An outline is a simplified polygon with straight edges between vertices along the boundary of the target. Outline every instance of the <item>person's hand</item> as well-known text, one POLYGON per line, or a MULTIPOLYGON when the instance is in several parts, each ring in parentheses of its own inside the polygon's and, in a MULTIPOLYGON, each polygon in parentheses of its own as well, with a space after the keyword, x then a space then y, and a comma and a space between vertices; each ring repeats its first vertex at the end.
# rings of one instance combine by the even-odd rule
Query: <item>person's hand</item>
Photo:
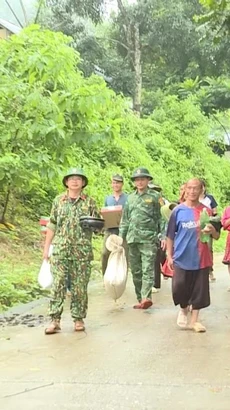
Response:
POLYGON ((166 250, 166 242, 167 244, 166 239, 162 239, 160 242, 161 249, 164 251, 166 250))
POLYGON ((215 229, 212 224, 208 223, 210 224, 207 224, 203 230, 201 232, 205 234, 209 234, 212 235, 214 233, 215 229))
POLYGON ((167 258, 168 264, 169 269, 172 271, 174 270, 173 262, 174 264, 173 259, 173 258, 168 256, 167 258))
POLYGON ((44 250, 43 255, 43 259, 47 261, 49 260, 49 250, 44 250))

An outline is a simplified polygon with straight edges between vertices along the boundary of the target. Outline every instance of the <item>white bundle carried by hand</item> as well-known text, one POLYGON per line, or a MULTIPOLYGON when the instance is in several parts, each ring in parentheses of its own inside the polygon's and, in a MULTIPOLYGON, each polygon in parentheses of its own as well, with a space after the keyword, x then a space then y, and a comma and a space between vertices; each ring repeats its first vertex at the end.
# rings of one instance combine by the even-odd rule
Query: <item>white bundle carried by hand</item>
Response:
POLYGON ((38 277, 38 282, 40 286, 44 289, 46 289, 50 288, 53 282, 53 276, 51 272, 50 265, 50 263, 45 259, 44 259, 39 272, 38 277))
POLYGON ((115 300, 119 299, 124 292, 126 287, 127 277, 127 263, 124 249, 122 245, 123 239, 116 235, 110 235, 106 242, 106 247, 111 253, 108 260, 107 268, 105 272, 104 279, 104 283, 106 291, 111 298, 115 300))

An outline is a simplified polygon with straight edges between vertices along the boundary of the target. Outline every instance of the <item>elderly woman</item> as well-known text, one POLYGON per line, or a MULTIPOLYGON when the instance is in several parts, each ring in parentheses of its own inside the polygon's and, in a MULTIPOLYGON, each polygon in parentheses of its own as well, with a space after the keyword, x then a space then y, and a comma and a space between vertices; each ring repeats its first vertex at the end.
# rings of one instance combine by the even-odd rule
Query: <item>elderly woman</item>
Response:
MULTIPOLYGON (((192 330, 196 332, 206 332, 205 328, 198 320, 200 309, 207 308, 210 304, 209 281, 209 271, 212 264, 212 258, 210 249, 207 242, 202 242, 201 237, 201 232, 211 236, 215 239, 219 239, 219 233, 211 223, 207 223, 205 227, 201 231, 200 222, 200 218, 203 211, 206 207, 198 201, 202 191, 202 185, 200 179, 194 178, 187 182, 185 190, 186 201, 178 206, 173 210, 169 221, 167 233, 167 248, 169 268, 174 269, 172 285, 174 305, 180 305, 180 309, 177 320, 178 326, 192 330), (191 309, 191 318, 188 323, 188 314, 191 309)), ((207 212, 211 215, 211 210, 207 212)))

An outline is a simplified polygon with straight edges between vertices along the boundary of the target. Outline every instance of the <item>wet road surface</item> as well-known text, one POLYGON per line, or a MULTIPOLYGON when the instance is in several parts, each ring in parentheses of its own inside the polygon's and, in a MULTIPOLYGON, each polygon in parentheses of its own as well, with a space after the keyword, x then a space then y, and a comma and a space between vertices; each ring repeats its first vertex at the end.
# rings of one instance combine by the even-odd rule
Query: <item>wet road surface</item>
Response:
POLYGON ((90 304, 85 333, 74 333, 68 307, 68 298, 62 322, 62 333, 50 336, 44 336, 45 320, 47 301, 36 303, 34 308, 28 307, 15 318, 27 315, 27 319, 35 318, 35 327, 27 325, 32 322, 12 326, 5 323, 0 329, 0 410, 69 410, 76 409, 108 410, 230 410, 230 294, 227 289, 230 282, 226 268, 221 263, 221 258, 217 257, 215 271, 217 282, 211 284, 212 306, 201 313, 202 322, 207 328, 207 333, 199 334, 178 329, 176 325, 177 308, 173 306, 171 298, 171 281, 162 281, 162 288, 159 293, 153 295, 154 306, 147 311, 133 310, 132 305, 136 302, 131 280, 123 297, 116 304, 105 295, 102 283, 91 284, 89 295, 90 304))

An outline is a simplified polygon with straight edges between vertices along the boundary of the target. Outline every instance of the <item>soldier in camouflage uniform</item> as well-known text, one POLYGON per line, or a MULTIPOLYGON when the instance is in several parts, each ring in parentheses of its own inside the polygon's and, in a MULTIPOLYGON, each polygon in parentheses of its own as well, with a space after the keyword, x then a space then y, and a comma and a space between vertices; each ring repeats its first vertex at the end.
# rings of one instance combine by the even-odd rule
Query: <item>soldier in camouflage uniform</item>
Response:
POLYGON ((148 184, 152 177, 146 168, 137 168, 134 172, 131 178, 135 185, 136 191, 128 196, 126 204, 124 208, 119 231, 119 235, 127 241, 129 249, 130 265, 138 303, 133 307, 137 309, 148 309, 152 304, 153 269, 156 257, 157 245, 157 237, 161 230, 160 194, 148 188, 148 184))
POLYGON ((63 306, 66 290, 66 279, 69 273, 71 280, 71 314, 75 324, 75 331, 81 331, 85 329, 83 320, 86 316, 88 303, 87 288, 91 272, 91 262, 93 258, 92 245, 92 231, 87 229, 82 229, 79 223, 80 216, 89 216, 100 217, 94 200, 81 192, 88 183, 88 180, 82 169, 71 168, 63 178, 63 184, 68 190, 54 199, 47 231, 43 257, 48 260, 48 253, 51 242, 54 245, 51 260, 51 267, 54 278, 49 309, 49 313, 51 317, 51 324, 45 331, 46 334, 53 334, 60 330, 60 321, 63 310, 63 306))

